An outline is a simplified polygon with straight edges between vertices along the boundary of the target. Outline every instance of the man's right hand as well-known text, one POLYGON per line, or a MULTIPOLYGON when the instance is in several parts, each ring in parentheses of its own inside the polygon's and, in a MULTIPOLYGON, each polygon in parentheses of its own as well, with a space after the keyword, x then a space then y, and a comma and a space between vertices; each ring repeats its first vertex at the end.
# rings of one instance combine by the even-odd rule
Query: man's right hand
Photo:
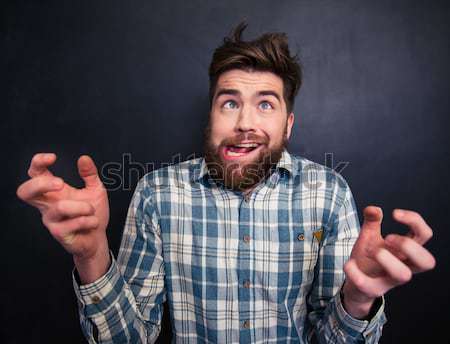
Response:
POLYGON ((79 174, 84 181, 85 187, 81 189, 74 188, 66 183, 60 178, 53 175, 48 169, 56 160, 56 155, 52 153, 38 153, 32 159, 28 174, 31 178, 19 186, 17 190, 17 196, 27 203, 37 208, 41 213, 43 222, 51 234, 68 252, 72 254, 82 283, 84 284, 92 282, 103 275, 107 270, 110 264, 109 249, 106 234, 106 230, 109 220, 109 208, 107 192, 98 175, 97 169, 91 158, 85 155, 80 157, 77 162, 79 174))

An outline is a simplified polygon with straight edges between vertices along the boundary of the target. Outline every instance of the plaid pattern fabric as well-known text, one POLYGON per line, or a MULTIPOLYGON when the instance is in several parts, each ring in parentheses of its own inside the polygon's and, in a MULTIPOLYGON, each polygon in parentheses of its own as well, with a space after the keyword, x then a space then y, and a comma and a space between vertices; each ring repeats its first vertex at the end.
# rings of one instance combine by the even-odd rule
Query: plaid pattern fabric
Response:
POLYGON ((359 233, 359 222, 352 194, 345 180, 333 170, 298 156, 291 155, 285 150, 269 178, 259 184, 248 196, 225 189, 210 179, 203 157, 194 159, 152 171, 140 180, 129 208, 119 254, 107 273, 94 283, 80 286, 74 275, 74 286, 78 299, 81 326, 89 343, 150 343, 155 341, 159 333, 162 314, 162 302, 168 300, 175 343, 337 343, 377 343, 386 319, 384 312, 384 298, 370 321, 354 319, 343 309, 339 292, 344 279, 343 266, 359 233))

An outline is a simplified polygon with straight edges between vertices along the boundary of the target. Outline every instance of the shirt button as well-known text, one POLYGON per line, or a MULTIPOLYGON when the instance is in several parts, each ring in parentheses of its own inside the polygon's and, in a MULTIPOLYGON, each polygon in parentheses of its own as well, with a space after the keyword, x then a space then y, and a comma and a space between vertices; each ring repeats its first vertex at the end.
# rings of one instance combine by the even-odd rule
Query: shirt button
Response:
POLYGON ((248 329, 250 328, 250 322, 251 321, 247 320, 243 322, 243 328, 248 329))
POLYGON ((250 281, 249 280, 245 280, 243 284, 243 287, 246 288, 250 288, 250 281))
POLYGON ((250 236, 249 235, 245 235, 243 236, 243 240, 245 243, 249 243, 250 241, 250 236))
POLYGON ((91 297, 91 300, 93 304, 98 304, 100 301, 100 297, 96 295, 95 295, 91 297))
POLYGON ((297 238, 298 238, 299 241, 303 241, 304 239, 304 234, 302 233, 303 234, 299 234, 297 238))

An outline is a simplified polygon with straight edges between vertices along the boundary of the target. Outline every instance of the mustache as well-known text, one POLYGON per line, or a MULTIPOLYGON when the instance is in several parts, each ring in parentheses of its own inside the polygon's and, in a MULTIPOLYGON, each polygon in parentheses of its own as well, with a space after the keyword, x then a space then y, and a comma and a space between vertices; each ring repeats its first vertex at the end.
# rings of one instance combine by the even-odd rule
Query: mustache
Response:
POLYGON ((260 144, 265 144, 268 142, 267 138, 261 137, 255 134, 251 133, 242 133, 237 136, 232 138, 224 139, 220 145, 220 146, 224 146, 235 145, 240 143, 243 141, 251 141, 260 144))

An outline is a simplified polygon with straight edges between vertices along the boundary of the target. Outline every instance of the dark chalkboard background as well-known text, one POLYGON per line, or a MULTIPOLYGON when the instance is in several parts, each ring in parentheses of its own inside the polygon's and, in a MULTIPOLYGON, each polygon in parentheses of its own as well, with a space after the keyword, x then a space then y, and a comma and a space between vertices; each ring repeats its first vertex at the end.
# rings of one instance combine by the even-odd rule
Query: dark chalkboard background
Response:
MULTIPOLYGON (((388 320, 381 343, 430 343, 449 336, 449 185, 450 147, 449 143, 450 13, 448 2, 426 1, 166 1, 2 1, 0 26, 1 144, 2 148, 0 258, 1 269, 0 298, 0 343, 83 343, 71 281, 72 260, 51 237, 41 223, 38 211, 20 202, 15 196, 16 187, 27 178, 26 171, 33 153, 44 151, 56 152, 59 160, 53 171, 72 183, 80 186, 75 163, 78 156, 88 152, 100 167, 117 166, 119 174, 126 176, 123 184, 110 187, 111 216, 109 237, 112 248, 117 254, 127 208, 136 182, 143 172, 138 163, 159 165, 202 153, 202 134, 208 113, 207 90, 207 70, 212 52, 232 27, 245 17, 250 22, 246 37, 251 38, 266 31, 288 32, 292 49, 299 52, 305 69, 305 82, 295 105, 296 120, 290 151, 329 166, 337 167, 351 185, 360 212, 368 204, 381 205, 385 211, 384 233, 405 231, 393 223, 390 213, 394 207, 415 209, 422 214, 435 231, 435 237, 427 246, 437 258, 436 270, 415 277, 412 282, 387 293, 387 312, 388 320)), ((166 318, 163 334, 165 340, 171 335, 166 318)))

